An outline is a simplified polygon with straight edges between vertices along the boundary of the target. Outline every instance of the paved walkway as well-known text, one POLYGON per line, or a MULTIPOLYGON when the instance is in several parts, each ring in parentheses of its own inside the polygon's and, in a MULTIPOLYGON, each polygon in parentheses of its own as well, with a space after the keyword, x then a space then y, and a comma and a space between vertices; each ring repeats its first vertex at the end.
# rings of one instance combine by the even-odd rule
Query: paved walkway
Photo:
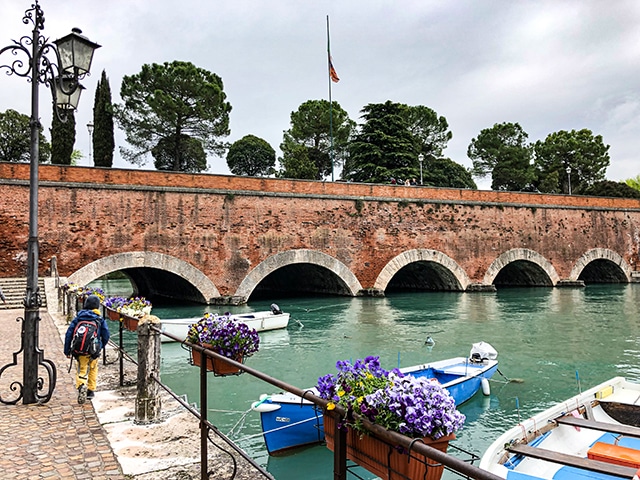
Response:
MULTIPOLYGON (((43 309, 41 315, 39 343, 45 358, 53 362, 57 369, 57 382, 51 400, 43 405, 33 404, 0 405, 0 477, 5 480, 20 479, 76 479, 80 480, 125 479, 115 454, 90 402, 78 406, 73 374, 67 373, 69 361, 63 354, 63 346, 58 329, 50 315, 43 309)), ((1 310, 0 315, 0 367, 13 362, 13 354, 20 349, 20 331, 22 323, 15 320, 24 315, 24 310, 1 310)), ((18 365, 8 368, 0 379, 0 395, 5 399, 15 398, 8 389, 8 380, 17 378, 22 384, 22 353, 17 358, 18 365)), ((47 376, 43 368, 39 375, 47 376)))
MULTIPOLYGON (((42 405, 32 404, 0 405, 0 479, 5 480, 61 479, 68 480, 184 480, 201 478, 199 427, 198 420, 171 398, 162 399, 164 421, 151 425, 134 424, 135 387, 119 387, 119 369, 115 360, 118 356, 113 349, 107 349, 107 357, 113 356, 106 366, 100 361, 97 392, 94 400, 78 406, 74 371, 68 372, 70 361, 64 356, 62 339, 67 327, 62 315, 53 315, 42 308, 39 330, 39 347, 44 353, 44 358, 54 363, 57 371, 57 382, 51 399, 42 405)), ((271 478, 234 452, 230 455, 210 445, 208 467, 211 479, 249 480, 271 478)), ((13 363, 13 354, 20 349, 22 323, 15 320, 24 315, 24 309, 0 310, 0 368, 13 363)), ((17 356, 17 364, 7 368, 0 378, 0 394, 5 401, 18 397, 11 390, 11 383, 16 381, 22 384, 23 355, 17 356)), ((138 367, 125 361, 125 382, 134 382, 138 367)), ((47 301, 56 312, 56 299, 48 296, 47 301)), ((46 372, 43 367, 38 374, 48 380, 46 372)), ((215 433, 209 435, 220 444, 215 433)))

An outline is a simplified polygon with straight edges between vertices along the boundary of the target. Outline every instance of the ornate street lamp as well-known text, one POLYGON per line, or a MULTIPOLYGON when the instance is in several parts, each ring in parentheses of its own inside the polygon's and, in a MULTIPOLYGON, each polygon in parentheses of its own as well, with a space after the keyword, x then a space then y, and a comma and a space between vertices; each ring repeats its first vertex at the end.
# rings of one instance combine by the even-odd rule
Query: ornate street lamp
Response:
POLYGON ((567 165, 566 169, 568 180, 568 194, 570 195, 572 194, 571 183, 571 176, 570 178, 571 171, 571 167, 567 165))
POLYGON ((423 185, 423 166, 424 156, 421 152, 418 156, 418 158, 420 166, 420 184, 423 185))
POLYGON ((18 398, 8 400, 0 397, 0 403, 15 404, 22 398, 24 404, 43 403, 51 399, 56 381, 56 369, 54 363, 44 358, 44 353, 38 345, 41 298, 38 285, 38 195, 39 124, 39 87, 42 83, 51 90, 56 113, 62 122, 67 120, 66 112, 76 108, 82 87, 78 82, 89 72, 94 50, 101 46, 82 36, 80 30, 75 29, 68 35, 52 43, 40 33, 44 28, 44 16, 43 11, 36 0, 31 9, 26 10, 22 20, 24 24, 33 24, 32 37, 25 36, 0 50, 0 55, 9 51, 13 56, 26 56, 27 61, 17 58, 8 65, 0 65, 0 71, 6 69, 7 76, 13 74, 26 78, 31 84, 30 153, 30 189, 29 234, 27 249, 27 284, 24 302, 24 318, 18 318, 22 321, 21 349, 13 355, 13 363, 6 365, 0 369, 0 377, 10 366, 16 366, 18 354, 23 353, 23 382, 11 382, 11 391, 18 391, 18 398), (38 375, 40 365, 46 370, 49 377, 47 391, 42 395, 38 392, 44 389, 45 380, 38 375))

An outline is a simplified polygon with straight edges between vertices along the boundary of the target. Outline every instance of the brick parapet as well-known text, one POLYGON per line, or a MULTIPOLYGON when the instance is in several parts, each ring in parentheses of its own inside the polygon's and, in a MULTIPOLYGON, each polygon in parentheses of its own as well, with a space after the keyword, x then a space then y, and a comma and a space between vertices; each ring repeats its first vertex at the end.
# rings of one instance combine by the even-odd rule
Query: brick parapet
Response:
MULTIPOLYGON (((156 190, 160 187, 172 191, 187 189, 218 191, 226 191, 232 194, 239 194, 247 192, 296 196, 297 195, 326 197, 365 198, 369 200, 424 201, 441 203, 480 204, 540 205, 546 208, 557 207, 615 209, 640 209, 640 199, 580 196, 475 190, 343 182, 331 182, 208 174, 199 174, 111 168, 41 165, 39 169, 39 180, 43 183, 88 184, 130 188, 145 187, 156 190)), ((29 164, 0 162, 0 179, 29 181, 29 164)))

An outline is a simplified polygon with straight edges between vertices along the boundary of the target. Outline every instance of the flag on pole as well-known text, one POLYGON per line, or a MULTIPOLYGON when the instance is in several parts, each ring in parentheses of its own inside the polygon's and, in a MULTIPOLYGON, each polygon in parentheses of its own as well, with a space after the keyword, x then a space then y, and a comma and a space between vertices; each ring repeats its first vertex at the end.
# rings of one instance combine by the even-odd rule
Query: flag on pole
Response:
POLYGON ((333 147, 333 124, 332 105, 331 84, 332 82, 336 83, 340 80, 333 66, 330 50, 329 19, 327 14, 327 43, 328 63, 329 83, 328 81, 329 93, 329 102, 330 136, 330 150, 329 154, 331 162, 331 180, 334 181, 334 175, 335 163, 333 147))
POLYGON ((327 14, 327 41, 328 63, 328 68, 330 80, 336 83, 340 80, 334 67, 333 67, 331 54, 330 51, 330 47, 329 24, 329 17, 327 14))
POLYGON ((329 74, 330 78, 334 83, 338 83, 340 79, 339 78, 333 66, 332 61, 331 55, 329 53, 329 74))

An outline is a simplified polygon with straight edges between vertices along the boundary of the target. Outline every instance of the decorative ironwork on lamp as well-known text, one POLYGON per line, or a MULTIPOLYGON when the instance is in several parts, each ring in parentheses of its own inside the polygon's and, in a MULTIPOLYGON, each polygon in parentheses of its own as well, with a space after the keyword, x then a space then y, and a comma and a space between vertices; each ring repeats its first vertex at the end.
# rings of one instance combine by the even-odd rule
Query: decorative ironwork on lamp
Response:
POLYGON ((24 318, 17 318, 22 322, 20 351, 13 353, 13 362, 0 368, 0 378, 9 367, 17 366, 19 353, 23 354, 23 382, 13 381, 10 386, 10 390, 17 393, 17 397, 8 399, 0 396, 0 402, 6 404, 16 404, 22 399, 24 404, 43 403, 50 400, 56 383, 56 365, 44 357, 44 352, 39 347, 39 311, 42 304, 38 283, 38 170, 39 148, 39 87, 41 83, 51 89, 56 114, 61 121, 66 121, 67 113, 77 107, 82 87, 79 83, 89 72, 94 51, 101 46, 82 36, 80 30, 75 29, 68 35, 52 43, 40 33, 44 28, 44 13, 36 0, 31 8, 25 11, 23 23, 33 25, 32 37, 25 36, 0 50, 0 55, 8 51, 15 56, 21 55, 26 56, 27 61, 17 58, 7 65, 0 65, 0 71, 6 70, 7 75, 15 75, 26 78, 31 84, 31 107, 30 130, 31 137, 30 160, 30 189, 29 234, 27 249, 27 284, 24 302, 24 318), (39 375, 39 367, 45 368, 49 382, 39 375), (46 388, 44 394, 38 393, 46 388), (54 57, 53 62, 47 55, 54 57))

